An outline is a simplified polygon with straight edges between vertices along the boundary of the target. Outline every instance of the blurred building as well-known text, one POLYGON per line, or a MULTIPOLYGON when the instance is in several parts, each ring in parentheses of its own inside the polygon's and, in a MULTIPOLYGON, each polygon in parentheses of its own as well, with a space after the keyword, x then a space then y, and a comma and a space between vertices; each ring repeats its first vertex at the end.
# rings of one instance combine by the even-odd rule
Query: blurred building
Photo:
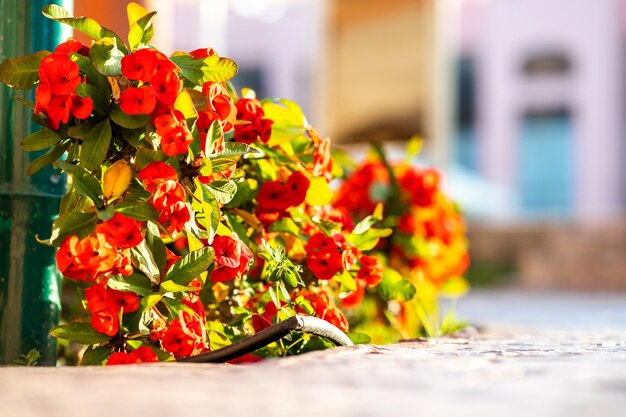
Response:
POLYGON ((582 223, 594 223, 621 215, 626 209, 626 113, 625 54, 626 26, 624 16, 625 2, 621 0, 531 0, 518 1, 496 0, 465 0, 463 6, 460 63, 460 126, 458 139, 459 161, 483 175, 489 180, 514 191, 518 197, 518 214, 525 218, 564 219, 582 223))

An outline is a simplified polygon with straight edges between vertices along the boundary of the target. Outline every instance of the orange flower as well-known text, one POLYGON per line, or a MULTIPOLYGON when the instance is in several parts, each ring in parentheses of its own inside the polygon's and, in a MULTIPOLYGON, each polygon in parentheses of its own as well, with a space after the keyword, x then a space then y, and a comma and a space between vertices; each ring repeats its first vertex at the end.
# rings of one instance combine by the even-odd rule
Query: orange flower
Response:
POLYGON ((112 245, 118 248, 129 248, 134 247, 143 241, 143 236, 140 227, 140 223, 133 219, 125 216, 120 213, 115 213, 112 218, 104 222, 96 227, 96 232, 104 235, 112 245))
POLYGON ((182 82, 174 71, 165 69, 159 69, 153 76, 150 82, 150 84, 158 100, 163 103, 170 105, 174 103, 182 87, 182 82))
POLYGON ((54 53, 44 57, 39 68, 39 76, 41 83, 49 84, 53 95, 64 96, 73 93, 81 80, 79 68, 77 64, 69 59, 68 55, 58 54, 54 53))

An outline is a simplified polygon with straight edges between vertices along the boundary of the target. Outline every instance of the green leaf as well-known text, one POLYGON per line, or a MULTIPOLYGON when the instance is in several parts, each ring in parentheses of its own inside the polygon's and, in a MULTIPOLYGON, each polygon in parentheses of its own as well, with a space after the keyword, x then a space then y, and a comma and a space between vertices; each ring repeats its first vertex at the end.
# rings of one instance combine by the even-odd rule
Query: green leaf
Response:
POLYGON ((164 162, 168 160, 168 156, 161 152, 153 149, 145 148, 141 148, 136 151, 135 157, 135 163, 139 169, 142 169, 152 162, 159 161, 164 162))
POLYGON ((32 348, 27 354, 23 354, 17 359, 14 362, 16 365, 29 367, 34 366, 38 363, 42 356, 40 352, 36 348, 32 348))
POLYGON ((225 334, 225 329, 223 323, 216 321, 207 321, 207 329, 209 333, 209 341, 211 350, 216 350, 227 346, 231 344, 231 342, 225 334))
POLYGON ((137 49, 148 44, 152 38, 154 31, 152 23, 152 19, 156 14, 156 12, 150 12, 135 21, 130 27, 128 35, 128 39, 131 50, 137 49))
POLYGON ((229 59, 216 56, 210 56, 203 59, 194 59, 191 55, 182 53, 175 55, 169 58, 183 71, 183 76, 194 84, 201 85, 208 81, 220 83, 226 82, 235 76, 237 72, 237 64, 233 61, 229 59))
POLYGON ((72 341, 86 345, 92 345, 105 342, 111 339, 111 337, 98 332, 88 323, 72 323, 55 327, 50 333, 54 337, 72 341))
POLYGON ((235 182, 231 180, 227 181, 220 180, 209 183, 208 186, 217 201, 222 204, 226 204, 232 200, 237 191, 237 186, 235 182))
POLYGON ((95 112, 100 114, 104 114, 108 113, 109 109, 110 93, 108 96, 106 91, 102 91, 101 89, 93 85, 81 83, 77 86, 76 90, 76 94, 82 97, 90 97, 93 101, 93 107, 95 112))
POLYGON ((59 246, 66 237, 75 235, 82 239, 94 231, 98 219, 96 213, 68 212, 57 218, 53 223, 51 237, 41 243, 44 243, 55 246, 59 246))
POLYGON ((268 145, 273 146, 295 139, 304 133, 306 129, 306 120, 300 107, 294 102, 284 99, 268 101, 263 102, 263 109, 265 113, 265 117, 273 120, 271 135, 268 145))
POLYGON ((183 76, 192 82, 186 85, 196 84, 201 85, 207 82, 226 83, 235 76, 238 70, 237 65, 233 60, 224 57, 212 56, 204 58, 195 59, 186 53, 176 52, 170 59, 175 62, 183 71, 183 76))
POLYGON ((212 239, 219 226, 221 218, 221 211, 217 200, 213 193, 209 190, 207 186, 195 180, 196 188, 194 195, 200 200, 200 204, 194 200, 192 203, 192 207, 196 213, 203 212, 203 216, 199 216, 196 214, 196 218, 209 232, 209 237, 212 239))
POLYGON ((214 147, 214 143, 222 141, 224 134, 223 129, 220 122, 217 120, 212 122, 206 135, 207 139, 205 144, 205 148, 202 150, 205 155, 210 155, 214 147))
POLYGON ((120 49, 124 52, 128 52, 120 37, 110 30, 102 26, 96 20, 86 17, 73 17, 69 11, 58 5, 51 4, 45 7, 42 12, 46 17, 72 27, 92 37, 97 40, 107 37, 116 39, 120 49))
POLYGON ((113 351, 114 347, 112 346, 105 346, 97 347, 89 346, 85 351, 81 360, 80 366, 97 366, 105 364, 106 361, 113 351))
POLYGON ((168 280, 161 283, 160 288, 160 293, 169 293, 184 292, 195 291, 198 289, 195 287, 187 286, 178 284, 170 280, 168 280))
POLYGON ((403 278, 399 272, 387 266, 385 266, 382 280, 377 287, 377 289, 382 298, 386 300, 392 300, 407 301, 413 298, 416 293, 416 289, 411 282, 403 278))
POLYGON ((101 94, 110 99, 112 93, 110 84, 106 77, 102 74, 98 72, 91 62, 89 58, 79 54, 71 54, 71 59, 77 63, 79 67, 81 72, 85 74, 87 83, 94 86, 100 90, 101 94))
POLYGON ((392 232, 392 229, 387 228, 385 229, 370 229, 365 232, 361 234, 356 234, 352 233, 347 236, 346 240, 356 246, 359 250, 365 251, 372 250, 378 243, 379 239, 390 236, 392 232))
POLYGON ((156 221, 158 219, 158 215, 155 209, 152 204, 146 202, 138 201, 133 202, 129 201, 124 202, 114 206, 114 211, 121 213, 136 220, 141 221, 145 221, 152 220, 156 221))
POLYGON ((220 172, 232 166, 232 165, 237 163, 237 158, 216 158, 218 159, 211 160, 211 169, 212 173, 220 172))
POLYGON ((298 306, 303 309, 306 314, 313 315, 315 314, 315 311, 310 302, 307 300, 301 295, 294 300, 294 303, 298 306))
POLYGON ((45 167, 50 164, 57 161, 67 150, 71 143, 69 140, 65 140, 52 148, 47 152, 43 155, 33 160, 28 167, 26 171, 27 175, 31 176, 45 167))
POLYGON ((160 284, 160 271, 147 244, 145 238, 140 244, 131 249, 132 257, 134 262, 133 263, 139 270, 145 273, 152 283, 156 284, 160 284))
POLYGON ((224 145, 224 150, 215 155, 209 157, 211 160, 242 155, 254 153, 258 153, 259 151, 253 147, 243 143, 233 142, 226 142, 224 145))
POLYGON ((373 216, 367 216, 355 226, 352 232, 352 234, 356 235, 360 235, 366 232, 375 224, 380 220, 377 219, 373 216))
POLYGON ((116 275, 108 279, 108 286, 113 289, 126 292, 133 292, 142 296, 146 296, 153 293, 152 285, 149 279, 143 275, 135 273, 129 276, 116 275))
POLYGON ((371 342, 372 338, 366 334, 360 333, 349 332, 345 334, 348 336, 348 337, 355 345, 360 344, 367 344, 371 342))
POLYGON ((28 89, 32 88, 38 83, 39 79, 38 71, 42 60, 45 56, 49 55, 50 51, 40 51, 24 56, 5 60, 0 66, 0 81, 9 86, 16 89, 28 89))
POLYGON ((80 154, 80 162, 83 167, 89 170, 94 170, 100 167, 106 156, 108 151, 112 136, 112 131, 109 119, 106 119, 93 127, 82 144, 80 154))
POLYGON ((181 285, 187 285, 192 280, 208 269, 212 262, 213 261, 214 251, 212 247, 205 247, 191 252, 174 263, 169 270, 165 278, 181 285))
POLYGON ((357 290, 357 286, 356 282, 354 278, 348 271, 344 270, 342 274, 336 274, 334 278, 336 280, 341 284, 340 288, 340 292, 348 292, 357 290))
POLYGON ((21 142, 21 146, 24 151, 39 151, 45 149, 49 147, 57 144, 61 141, 61 137, 55 132, 46 128, 44 128, 24 138, 21 142))
POLYGON ((167 258, 165 245, 163 241, 160 237, 158 226, 152 222, 147 222, 147 232, 145 237, 147 246, 152 254, 155 262, 160 271, 164 270, 166 263, 166 258, 167 258))
POLYGON ((80 166, 61 161, 57 164, 63 169, 70 174, 74 182, 74 185, 77 191, 82 195, 91 199, 97 207, 102 207, 102 189, 101 184, 96 177, 80 166))
POLYGON ((90 60, 92 64, 98 72, 106 76, 112 77, 122 75, 121 70, 121 61, 125 54, 118 48, 118 41, 114 38, 106 37, 93 43, 90 48, 90 60))
POLYGON ((299 236, 300 229, 291 218, 287 217, 283 217, 271 224, 269 230, 270 232, 289 233, 297 237, 299 236))
POLYGON ((123 112, 117 108, 111 110, 110 117, 113 122, 122 127, 129 129, 135 129, 146 126, 150 120, 150 115, 129 115, 123 112))
POLYGON ((81 124, 76 126, 72 126, 69 128, 67 133, 69 137, 77 139, 86 140, 87 136, 91 130, 92 127, 90 123, 83 123, 81 124))

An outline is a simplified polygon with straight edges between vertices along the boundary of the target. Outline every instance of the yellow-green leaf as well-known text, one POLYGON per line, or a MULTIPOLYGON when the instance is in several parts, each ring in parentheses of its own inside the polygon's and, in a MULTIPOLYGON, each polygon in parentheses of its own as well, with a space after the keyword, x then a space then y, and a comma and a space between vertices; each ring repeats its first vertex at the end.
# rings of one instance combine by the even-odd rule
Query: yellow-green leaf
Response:
POLYGON ((39 51, 30 55, 9 59, 0 64, 0 81, 9 86, 16 89, 29 89, 35 86, 39 80, 38 70, 42 60, 46 56, 51 53, 48 51, 39 51))
POLYGON ((309 205, 316 206, 323 206, 331 202, 332 196, 332 192, 329 185, 327 181, 324 177, 312 177, 310 180, 310 185, 306 195, 306 201, 309 205))

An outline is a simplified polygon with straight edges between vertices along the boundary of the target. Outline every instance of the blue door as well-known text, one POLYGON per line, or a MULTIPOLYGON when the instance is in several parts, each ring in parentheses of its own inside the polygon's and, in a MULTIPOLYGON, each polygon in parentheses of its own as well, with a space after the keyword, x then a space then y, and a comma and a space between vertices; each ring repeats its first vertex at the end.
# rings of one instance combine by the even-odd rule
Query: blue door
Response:
POLYGON ((525 214, 532 217, 568 217, 572 214, 573 184, 572 153, 572 127, 571 118, 566 113, 557 115, 525 116, 521 128, 519 152, 519 186, 522 208, 525 214))

